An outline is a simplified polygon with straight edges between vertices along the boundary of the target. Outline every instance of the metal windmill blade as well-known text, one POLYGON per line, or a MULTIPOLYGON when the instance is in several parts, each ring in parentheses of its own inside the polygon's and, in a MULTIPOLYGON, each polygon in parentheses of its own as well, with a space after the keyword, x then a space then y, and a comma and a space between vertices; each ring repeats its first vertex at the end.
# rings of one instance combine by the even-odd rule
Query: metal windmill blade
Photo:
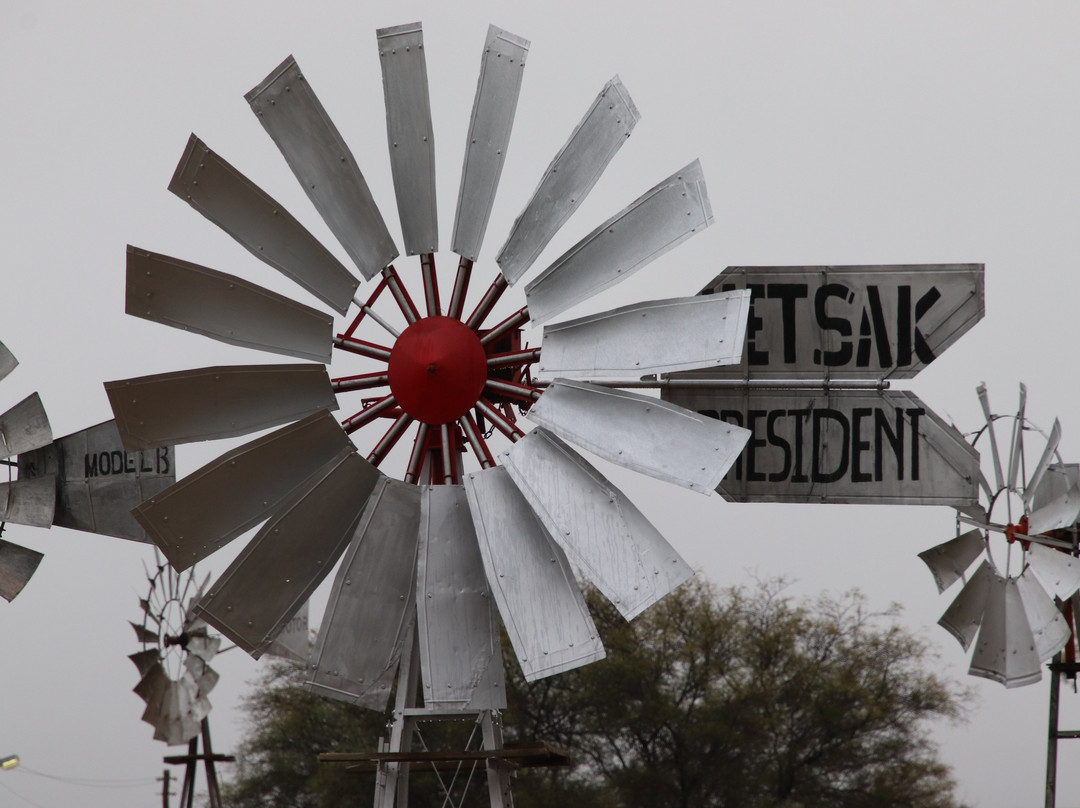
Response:
POLYGON ((604 652, 572 571, 586 575, 629 620, 686 580, 693 572, 637 508, 565 441, 573 442, 627 468, 708 494, 715 488, 749 438, 749 432, 621 387, 641 387, 641 375, 740 362, 749 307, 746 291, 642 303, 547 326, 540 348, 524 344, 524 324, 548 319, 646 265, 713 221, 703 176, 696 161, 652 189, 588 236, 525 289, 529 304, 502 321, 488 322, 510 284, 521 279, 598 180, 639 117, 621 81, 608 82, 547 168, 501 252, 494 281, 467 307, 473 265, 480 257, 510 139, 529 42, 492 26, 486 35, 469 126, 452 239, 457 274, 440 282, 436 262, 435 144, 422 27, 417 23, 380 29, 375 36, 386 106, 388 147, 405 254, 419 256, 419 270, 407 275, 390 264, 398 255, 352 150, 291 56, 248 93, 248 101, 316 208, 373 288, 360 295, 301 225, 234 168, 193 138, 169 187, 252 251, 339 311, 351 300, 357 310, 328 340, 322 315, 213 269, 133 248, 129 255, 129 306, 133 315, 237 344, 311 360, 333 345, 335 377, 316 364, 208 368, 107 383, 124 442, 133 448, 238 435, 278 426, 140 504, 135 516, 174 565, 182 569, 264 521, 262 528, 194 607, 194 613, 256 657, 266 651, 316 585, 342 556, 310 663, 308 686, 318 693, 384 710, 402 659, 418 661, 424 706, 454 711, 497 708, 505 703, 498 626, 500 615, 528 679, 551 675, 599 659, 604 652), (361 400, 333 424, 336 397, 358 392, 361 400), (196 305, 207 290, 219 295, 210 308, 196 305), (541 427, 527 433, 518 420, 524 414, 541 427), (397 465, 399 481, 375 469, 397 465), (348 436, 366 449, 357 455, 348 436))
POLYGON ((933 573, 940 593, 962 578, 966 583, 939 622, 967 649, 976 639, 970 672, 1012 688, 1037 682, 1041 677, 1040 665, 1070 643, 1072 631, 1062 612, 1080 591, 1080 561, 1077 556, 1077 521, 1080 516, 1080 465, 1061 463, 1057 452, 1061 439, 1060 423, 1055 421, 1036 462, 1030 464, 1024 455, 1024 433, 1036 430, 1026 418, 1027 389, 1021 384, 1018 410, 1014 416, 993 416, 985 384, 977 389, 986 424, 974 434, 973 443, 984 437, 991 447, 992 475, 983 473, 984 505, 976 515, 958 512, 958 522, 974 528, 919 555, 933 573), (996 422, 1003 419, 1010 421, 1009 451, 1004 472, 996 435, 996 422), (991 545, 1001 536, 1006 553, 995 555, 991 545), (971 578, 965 578, 968 570, 980 556, 983 560, 971 578))
POLYGON ((141 623, 131 622, 141 649, 129 657, 138 669, 140 679, 134 690, 146 704, 141 720, 154 727, 154 738, 170 745, 187 743, 198 735, 211 706, 207 696, 220 678, 210 665, 221 646, 221 638, 209 633, 207 625, 192 613, 192 605, 200 596, 207 582, 197 585, 193 569, 181 575, 161 560, 147 575, 148 589, 146 597, 139 600, 142 613, 141 623))

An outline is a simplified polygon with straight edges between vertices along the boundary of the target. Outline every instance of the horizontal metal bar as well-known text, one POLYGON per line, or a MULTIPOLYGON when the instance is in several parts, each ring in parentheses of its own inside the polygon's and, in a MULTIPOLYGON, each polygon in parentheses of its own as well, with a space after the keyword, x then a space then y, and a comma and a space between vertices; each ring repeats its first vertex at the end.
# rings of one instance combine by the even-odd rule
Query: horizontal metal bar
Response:
MULTIPOLYGON (((683 388, 712 389, 782 389, 819 390, 890 390, 890 382, 886 380, 793 380, 678 378, 645 378, 643 379, 590 379, 589 383, 600 387, 634 389, 660 389, 683 388)), ((533 385, 537 387, 545 387, 552 383, 548 380, 533 380, 533 385)))

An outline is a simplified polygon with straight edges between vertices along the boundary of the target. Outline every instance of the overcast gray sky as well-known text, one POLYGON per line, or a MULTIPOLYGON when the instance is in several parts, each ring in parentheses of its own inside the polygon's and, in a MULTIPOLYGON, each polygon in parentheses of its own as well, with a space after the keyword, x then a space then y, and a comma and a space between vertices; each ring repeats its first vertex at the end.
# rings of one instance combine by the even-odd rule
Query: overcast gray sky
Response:
MULTIPOLYGON (((437 3, 433 2, 74 2, 7 0, 0 7, 0 60, 6 77, 0 258, 5 287, 2 339, 22 362, 0 391, 4 408, 38 389, 59 436, 111 418, 102 381, 190 367, 275 360, 123 315, 124 255, 128 243, 237 274, 314 304, 165 190, 189 133, 194 132, 279 200, 344 259, 242 97, 288 54, 294 54, 359 161, 393 233, 397 233, 374 33, 378 27, 423 20, 433 109, 442 232, 448 244, 466 130, 486 26, 491 22, 532 41, 513 137, 476 277, 493 278, 495 254, 542 171, 606 80, 619 73, 643 116, 634 133, 585 204, 545 253, 548 260, 672 171, 701 157, 717 225, 575 313, 694 293, 725 266, 975 262, 986 264, 986 319, 919 376, 904 386, 965 430, 979 425, 975 385, 985 379, 997 410, 1014 408, 1018 381, 1029 385, 1029 416, 1043 428, 1062 418, 1064 459, 1080 454, 1073 361, 1080 203, 1080 50, 1076 46, 1080 9, 1072 3, 910 2, 437 3)), ((39 572, 13 604, 0 603, 0 754, 21 754, 24 768, 0 774, 3 805, 131 808, 155 804, 165 747, 141 721, 136 672, 126 655, 138 649, 127 620, 137 620, 149 547, 58 529, 46 531, 10 526, 4 536, 47 553, 39 572), (85 778, 140 781, 123 790, 62 782, 85 778)), ((905 624, 940 647, 941 672, 963 678, 967 657, 935 622, 946 604, 915 554, 953 534, 953 513, 945 508, 734 505, 613 469, 610 474, 701 573, 722 586, 784 575, 798 595, 860 587, 874 607, 903 604, 905 624)), ((971 679, 975 694, 967 724, 934 731, 965 800, 989 808, 1038 804, 1043 796, 1047 684, 1012 691, 971 679)), ((237 702, 259 666, 233 650, 214 662, 223 679, 212 695, 215 746, 229 752, 241 734, 237 702)), ((1080 805, 1080 751, 1062 746, 1059 806, 1080 805)), ((223 443, 181 448, 182 474, 221 454, 223 443)), ((1080 698, 1064 693, 1065 726, 1080 727, 1080 698)), ((214 557, 206 570, 220 572, 229 559, 214 557)), ((525 302, 516 288, 505 306, 525 302)))

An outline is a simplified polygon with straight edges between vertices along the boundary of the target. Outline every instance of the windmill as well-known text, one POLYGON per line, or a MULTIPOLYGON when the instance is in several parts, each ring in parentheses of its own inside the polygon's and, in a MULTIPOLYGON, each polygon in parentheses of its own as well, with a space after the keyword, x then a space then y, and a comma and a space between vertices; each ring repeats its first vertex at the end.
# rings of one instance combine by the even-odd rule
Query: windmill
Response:
MULTIPOLYGON (((458 197, 452 247, 457 266, 449 296, 438 279, 434 147, 422 29, 414 23, 378 31, 390 156, 406 255, 419 256, 419 306, 393 262, 399 253, 356 161, 295 59, 289 57, 245 97, 323 219, 373 290, 365 299, 356 294, 360 282, 283 207, 192 134, 169 188, 260 258, 342 315, 357 310, 336 336, 332 317, 235 276, 136 247, 128 247, 127 312, 231 343, 307 360, 304 364, 252 365, 183 370, 105 383, 123 440, 129 450, 242 435, 279 427, 225 454, 139 506, 134 514, 175 569, 181 572, 260 523, 266 522, 191 611, 257 658, 343 555, 310 667, 312 690, 383 710, 398 674, 395 726, 383 771, 408 776, 403 759, 415 721, 443 714, 482 717, 486 749, 500 749, 496 711, 505 706, 498 625, 499 614, 527 679, 548 676, 599 659, 604 651, 575 580, 575 569, 592 581, 629 620, 688 578, 692 570, 636 507, 570 444, 621 466, 707 494, 714 490, 749 438, 747 431, 626 388, 662 386, 650 375, 730 364, 741 358, 749 295, 746 290, 642 303, 546 326, 541 348, 522 345, 523 325, 543 323, 614 285, 713 222, 701 168, 696 161, 674 172, 589 233, 524 286, 527 304, 499 322, 487 322, 506 290, 523 277, 600 177, 637 122, 637 110, 617 76, 606 84, 546 171, 496 259, 500 271, 469 312, 466 302, 506 153, 529 42, 492 26, 485 40, 458 197), (376 369, 330 378, 325 368, 335 351, 376 369), (379 420, 389 422, 361 457, 349 436, 379 420), (373 390, 355 413, 336 421, 337 395, 373 390), (407 433, 401 481, 378 469, 407 433), (489 442, 497 432, 511 445, 498 455, 489 442), (379 328, 383 342, 361 337, 360 328, 379 328), (523 412, 537 427, 526 433, 517 422, 523 412), (413 683, 422 672, 422 707, 413 683)), ((506 768, 488 756, 492 804, 506 799, 506 768)), ((399 777, 393 775, 380 798, 391 805, 399 777)))
POLYGON ((155 553, 157 561, 153 569, 147 569, 147 594, 140 601, 142 621, 131 624, 141 649, 129 657, 139 670, 140 681, 133 690, 147 704, 141 719, 154 727, 154 738, 170 745, 188 744, 188 755, 166 758, 166 762, 183 763, 186 767, 180 802, 181 806, 193 804, 197 760, 204 760, 210 803, 215 808, 221 804, 215 763, 234 760, 231 756, 215 755, 212 750, 208 717, 211 705, 207 697, 218 681, 220 675, 209 665, 220 650, 221 638, 210 633, 208 626, 191 612, 208 582, 208 577, 198 586, 193 568, 178 574, 155 553), (202 756, 197 750, 200 736, 204 747, 202 756))

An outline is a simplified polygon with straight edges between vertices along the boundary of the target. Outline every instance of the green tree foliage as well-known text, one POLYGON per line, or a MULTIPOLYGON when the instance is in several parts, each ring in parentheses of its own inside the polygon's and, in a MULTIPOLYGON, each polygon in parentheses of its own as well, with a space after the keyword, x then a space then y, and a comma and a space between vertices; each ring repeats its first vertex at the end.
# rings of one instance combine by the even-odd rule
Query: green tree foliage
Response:
MULTIPOLYGON (((507 740, 546 740, 568 748, 580 764, 575 768, 520 772, 513 787, 517 808, 572 805, 576 808, 863 808, 954 808, 953 785, 926 734, 930 721, 958 718, 964 694, 931 672, 927 647, 894 621, 895 613, 868 614, 859 595, 809 602, 790 599, 777 584, 718 591, 699 580, 686 585, 629 624, 594 591, 587 597, 608 652, 607 660, 555 677, 526 684, 506 643, 509 708, 503 717, 507 740)), ((373 776, 344 774, 343 767, 317 763, 317 752, 371 750, 386 732, 384 716, 303 692, 297 669, 277 662, 244 704, 251 724, 234 782, 226 788, 227 804, 236 808, 371 805, 373 776)), ((441 805, 435 778, 413 777, 410 805, 441 805)), ((487 805, 482 781, 472 800, 465 804, 487 805)))

